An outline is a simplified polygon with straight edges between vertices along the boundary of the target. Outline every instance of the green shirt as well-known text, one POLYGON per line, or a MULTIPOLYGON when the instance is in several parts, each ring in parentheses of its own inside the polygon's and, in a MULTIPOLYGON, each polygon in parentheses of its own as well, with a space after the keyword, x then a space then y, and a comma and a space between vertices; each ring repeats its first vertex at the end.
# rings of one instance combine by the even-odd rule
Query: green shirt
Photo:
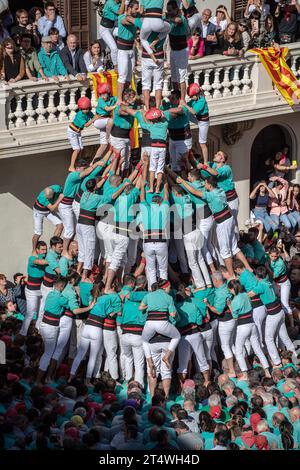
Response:
POLYGON ((202 197, 204 201, 206 201, 212 213, 214 214, 218 213, 222 211, 228 206, 225 192, 221 189, 220 188, 216 188, 211 191, 202 190, 203 194, 202 197))
POLYGON ((108 19, 112 21, 116 21, 118 18, 118 12, 120 8, 121 4, 119 3, 117 3, 113 0, 107 0, 102 11, 102 17, 108 19))
POLYGON ((172 313, 176 312, 176 310, 173 298, 162 289, 157 290, 146 294, 142 300, 143 304, 147 305, 147 312, 155 311, 172 313))
POLYGON ((254 293, 259 295, 262 302, 265 305, 275 302, 277 298, 271 283, 266 279, 259 280, 255 287, 252 289, 254 293))
POLYGON ((58 268, 59 268, 59 263, 60 255, 51 249, 49 249, 47 254, 46 257, 48 264, 45 269, 45 272, 49 274, 53 275, 57 274, 55 270, 58 268))
POLYGON ((118 17, 118 38, 122 39, 126 41, 134 41, 136 36, 136 32, 138 28, 141 29, 142 25, 142 20, 138 17, 134 19, 134 24, 130 23, 130 25, 123 25, 122 22, 123 19, 126 19, 126 14, 123 14, 118 17))
POLYGON ((165 230, 168 218, 169 210, 170 206, 168 201, 163 201, 160 205, 155 203, 148 204, 145 200, 140 203, 141 217, 143 226, 145 231, 154 230, 161 230, 159 231, 165 230))
POLYGON ((171 195, 171 204, 175 206, 176 210, 176 214, 180 219, 184 219, 192 216, 194 212, 193 206, 190 198, 189 195, 177 196, 172 192, 171 195))
POLYGON ((37 200, 42 206, 47 207, 48 207, 49 203, 53 205, 57 200, 59 196, 63 191, 61 186, 59 185, 52 185, 48 187, 53 190, 53 197, 49 199, 48 200, 45 196, 44 190, 40 192, 40 193, 37 198, 37 200))
POLYGON ((97 194, 92 192, 86 191, 82 194, 82 196, 80 202, 80 209, 82 209, 91 212, 96 212, 97 208, 102 204, 104 200, 103 196, 97 194))
POLYGON ((191 107, 195 112, 198 118, 199 117, 204 115, 208 115, 208 107, 207 102, 204 96, 200 96, 197 100, 191 100, 187 103, 189 107, 191 107))
POLYGON ((159 9, 163 10, 164 2, 164 0, 141 0, 140 3, 144 10, 151 9, 156 8, 154 9, 159 9))
POLYGON ((61 256, 61 257, 59 260, 59 266, 61 273, 62 276, 66 277, 68 274, 71 267, 75 265, 77 260, 73 259, 66 258, 65 256, 61 256))
POLYGON ((55 316, 60 317, 64 312, 68 305, 68 299, 60 292, 54 289, 53 291, 50 291, 46 298, 44 311, 50 313, 55 316))
POLYGON ((239 293, 232 299, 231 304, 231 309, 233 318, 237 318, 241 315, 245 314, 251 311, 252 309, 251 300, 250 302, 249 296, 245 293, 239 293))
POLYGON ((267 258, 265 250, 262 244, 257 240, 255 240, 251 245, 254 251, 255 259, 260 264, 265 264, 267 260, 267 258))
POLYGON ((211 165, 212 169, 213 168, 218 172, 217 181, 217 186, 222 189, 226 192, 235 189, 234 185, 232 171, 231 167, 229 165, 225 164, 220 167, 217 168, 216 162, 211 165))
POLYGON ((109 107, 114 106, 117 101, 117 97, 111 96, 113 97, 109 97, 107 101, 106 101, 100 96, 98 100, 96 111, 96 114, 104 117, 108 117, 111 115, 111 111, 108 111, 104 109, 107 107, 109 107))
POLYGON ((214 295, 214 300, 213 305, 216 310, 221 314, 222 314, 227 307, 227 300, 231 298, 231 295, 227 287, 226 283, 225 283, 220 286, 221 287, 215 288, 214 295))
POLYGON ((146 319, 146 314, 139 310, 139 306, 141 302, 144 298, 147 293, 146 291, 134 291, 130 293, 129 299, 126 298, 124 302, 122 315, 122 319, 121 323, 125 325, 126 324, 139 325, 144 326, 146 319))
POLYGON ((285 263, 281 257, 280 256, 277 260, 273 261, 270 262, 270 266, 273 273, 275 279, 284 275, 287 273, 287 268, 285 263))
MULTIPOLYGON (((189 194, 191 200, 194 205, 194 206, 197 211, 207 205, 205 201, 201 198, 191 193, 188 188, 187 188, 182 184, 179 185, 189 194)), ((191 182, 189 182, 189 185, 193 187, 195 190, 199 191, 203 191, 204 186, 202 181, 198 180, 191 182)))
POLYGON ((119 104, 115 109, 114 113, 113 122, 114 126, 127 130, 129 130, 133 127, 134 123, 134 117, 130 115, 121 115, 119 114, 120 106, 119 104))
POLYGON ((206 317, 207 313, 207 307, 205 303, 203 301, 204 298, 207 298, 210 305, 213 305, 214 299, 214 289, 212 288, 205 288, 207 289, 194 291, 192 294, 191 300, 199 309, 202 315, 203 320, 206 317))
POLYGON ((85 113, 81 110, 77 112, 72 124, 81 130, 84 128, 85 124, 89 122, 94 116, 94 114, 90 111, 87 113, 85 113))
POLYGON ((91 292, 93 288, 93 283, 91 282, 81 282, 79 283, 80 295, 80 300, 82 305, 85 306, 85 307, 89 305, 91 298, 91 292))
POLYGON ((80 172, 81 171, 77 171, 69 173, 66 179, 63 191, 64 196, 70 198, 74 198, 79 189, 81 181, 80 172))
POLYGON ((114 221, 117 223, 129 223, 134 220, 135 216, 134 205, 137 202, 140 192, 137 188, 133 188, 129 194, 122 193, 116 200, 114 206, 114 221))
POLYGON ((70 311, 74 311, 74 310, 79 308, 79 302, 78 304, 77 294, 75 289, 71 284, 67 284, 67 285, 63 291, 62 294, 68 301, 68 308, 70 311))
POLYGON ((180 328, 187 326, 189 324, 194 324, 201 325, 203 320, 203 316, 201 312, 197 306, 190 300, 186 300, 186 301, 178 303, 176 303, 176 308, 178 316, 177 323, 176 321, 176 325, 180 328))
POLYGON ((254 259, 255 257, 253 248, 249 243, 242 245, 241 249, 246 258, 250 259, 254 259))
MULTIPOLYGON (((171 108, 171 107, 170 103, 166 104, 167 103, 164 103, 161 108, 163 109, 166 120, 167 118, 168 124, 168 128, 171 132, 170 133, 171 138, 173 134, 172 130, 176 131, 177 130, 190 128, 189 123, 190 118, 188 109, 184 106, 182 106, 182 112, 181 114, 177 114, 175 118, 171 116, 173 115, 167 110, 171 108)), ((174 139, 177 140, 179 139, 174 139)))
POLYGON ((249 292, 257 285, 258 281, 256 277, 253 272, 248 271, 247 269, 243 269, 243 270, 239 277, 239 280, 241 284, 244 288, 246 292, 249 292))
POLYGON ((146 123, 141 112, 139 111, 138 111, 135 116, 137 119, 139 123, 142 128, 148 130, 150 133, 150 137, 152 141, 158 141, 158 140, 166 142, 168 133, 168 121, 166 120, 155 123, 146 123))
POLYGON ((41 259, 45 259, 45 255, 40 255, 36 256, 30 256, 28 260, 27 271, 28 277, 30 277, 38 279, 42 279, 45 271, 45 266, 39 265, 34 264, 34 261, 38 259, 41 260, 41 259))

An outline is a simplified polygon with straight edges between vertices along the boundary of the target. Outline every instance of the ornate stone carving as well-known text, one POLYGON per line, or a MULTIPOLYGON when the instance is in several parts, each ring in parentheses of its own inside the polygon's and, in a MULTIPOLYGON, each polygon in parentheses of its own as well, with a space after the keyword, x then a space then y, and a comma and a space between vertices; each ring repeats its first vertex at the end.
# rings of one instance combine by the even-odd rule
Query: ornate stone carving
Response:
POLYGON ((237 141, 241 139, 243 135, 243 132, 249 130, 253 127, 255 120, 247 120, 249 121, 245 121, 230 123, 222 125, 222 138, 225 143, 230 146, 230 145, 234 145, 237 141))

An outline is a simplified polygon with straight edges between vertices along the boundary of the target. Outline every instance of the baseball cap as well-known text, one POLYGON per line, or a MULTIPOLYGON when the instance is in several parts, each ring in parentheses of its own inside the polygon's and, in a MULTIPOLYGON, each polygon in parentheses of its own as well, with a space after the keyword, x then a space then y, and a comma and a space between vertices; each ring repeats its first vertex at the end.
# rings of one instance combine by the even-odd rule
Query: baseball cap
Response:
POLYGON ((106 404, 111 404, 113 402, 117 401, 117 398, 115 394, 109 392, 105 392, 105 394, 104 392, 102 396, 103 400, 103 403, 106 404))
POLYGON ((220 407, 218 406, 215 406, 211 407, 209 412, 210 416, 214 419, 219 419, 221 416, 222 411, 220 407))

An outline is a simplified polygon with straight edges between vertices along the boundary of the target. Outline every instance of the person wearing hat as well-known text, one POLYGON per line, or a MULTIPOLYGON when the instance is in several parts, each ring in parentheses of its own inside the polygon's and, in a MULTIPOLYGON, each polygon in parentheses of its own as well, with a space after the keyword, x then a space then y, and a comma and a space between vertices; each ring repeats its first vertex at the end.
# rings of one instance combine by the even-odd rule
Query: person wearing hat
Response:
POLYGON ((64 226, 63 239, 63 252, 67 253, 70 242, 74 236, 75 232, 75 219, 73 211, 72 206, 75 196, 79 189, 80 185, 84 178, 91 174, 95 168, 97 168, 103 164, 98 162, 90 166, 89 167, 87 161, 83 160, 76 160, 74 167, 75 172, 70 172, 66 178, 63 190, 63 194, 64 196, 60 203, 58 207, 59 213, 64 226))
POLYGON ((133 71, 135 66, 135 59, 134 42, 136 35, 137 29, 142 27, 142 20, 138 17, 139 9, 139 2, 136 0, 130 0, 126 9, 126 13, 119 16, 118 19, 118 35, 117 39, 118 55, 118 83, 117 81, 118 90, 117 94, 119 102, 122 100, 122 94, 125 87, 131 85, 133 71))
POLYGON ((90 99, 84 96, 78 99, 77 106, 79 110, 76 114, 74 119, 69 125, 67 132, 67 136, 70 144, 72 148, 73 152, 71 156, 71 163, 69 169, 70 173, 71 172, 75 171, 75 163, 80 153, 83 149, 82 138, 81 133, 83 129, 89 127, 94 121, 94 115, 91 110, 92 105, 90 99))
POLYGON ((191 114, 193 122, 195 121, 198 125, 199 131, 199 143, 201 150, 203 158, 204 165, 208 165, 208 157, 207 138, 209 127, 209 114, 208 105, 205 97, 203 91, 198 83, 192 83, 188 88, 188 96, 190 97, 190 101, 185 105, 191 114))
MULTIPOLYGON (((42 39, 42 46, 38 54, 38 59, 45 76, 51 78, 56 81, 59 81, 59 76, 62 76, 68 79, 68 74, 66 69, 62 61, 58 52, 52 49, 52 40, 50 36, 44 36, 42 39)), ((42 78, 39 70, 38 77, 42 78)))
POLYGON ((111 116, 113 111, 118 105, 117 99, 115 96, 111 96, 111 86, 107 83, 100 83, 97 90, 99 95, 97 104, 94 124, 95 128, 100 131, 100 146, 95 155, 94 160, 100 158, 106 151, 109 140, 109 138, 113 124, 113 120, 111 116))

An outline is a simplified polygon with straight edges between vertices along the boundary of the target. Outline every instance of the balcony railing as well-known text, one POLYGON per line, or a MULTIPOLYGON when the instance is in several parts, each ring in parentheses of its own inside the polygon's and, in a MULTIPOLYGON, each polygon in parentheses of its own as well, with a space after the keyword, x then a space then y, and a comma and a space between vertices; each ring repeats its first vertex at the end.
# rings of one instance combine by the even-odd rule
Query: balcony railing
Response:
MULTIPOLYGON (((0 84, 0 156, 7 157, 22 154, 37 153, 68 148, 69 144, 66 138, 66 127, 76 114, 78 99, 82 96, 90 96, 94 110, 97 104, 91 81, 82 82, 72 79, 68 82, 62 79, 57 83, 52 80, 35 82, 26 80, 10 85, 0 84)), ((299 107, 290 108, 273 86, 270 79, 256 55, 247 53, 245 57, 240 59, 214 55, 191 61, 189 67, 188 83, 196 82, 201 84, 208 102, 211 120, 211 125, 240 121, 297 111, 299 107)), ((289 44, 289 64, 298 79, 300 76, 300 43, 289 44)), ((95 144, 98 140, 98 132, 92 126, 83 133, 86 144, 95 144)), ((163 86, 163 96, 167 97, 171 89, 170 71, 166 68, 163 86)), ((139 70, 137 74, 139 80, 139 70)))

